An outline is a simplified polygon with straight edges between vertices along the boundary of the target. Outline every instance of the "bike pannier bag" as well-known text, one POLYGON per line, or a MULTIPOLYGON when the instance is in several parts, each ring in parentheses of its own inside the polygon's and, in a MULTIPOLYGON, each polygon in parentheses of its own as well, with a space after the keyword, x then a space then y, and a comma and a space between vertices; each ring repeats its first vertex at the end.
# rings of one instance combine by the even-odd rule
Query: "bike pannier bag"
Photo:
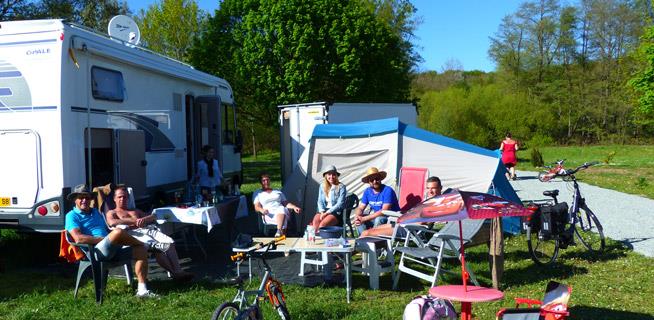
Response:
POLYGON ((403 320, 453 320, 457 319, 457 315, 453 305, 447 300, 436 298, 426 295, 422 295, 414 298, 405 308, 403 315, 403 320))
POLYGON ((543 206, 540 208, 541 216, 541 227, 544 234, 560 234, 564 231, 567 220, 567 214, 568 208, 567 203, 563 202, 555 205, 547 206, 543 206))

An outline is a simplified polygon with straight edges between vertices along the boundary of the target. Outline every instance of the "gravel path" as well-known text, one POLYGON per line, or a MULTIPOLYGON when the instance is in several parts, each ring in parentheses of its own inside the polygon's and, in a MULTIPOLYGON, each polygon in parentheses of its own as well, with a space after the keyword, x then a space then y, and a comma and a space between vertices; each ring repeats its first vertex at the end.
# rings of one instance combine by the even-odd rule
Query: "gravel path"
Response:
MULTIPOLYGON (((582 195, 591 210, 596 214, 604 229, 605 236, 615 240, 621 241, 637 252, 649 257, 654 257, 654 200, 602 188, 579 182, 582 195)), ((511 182, 518 195, 523 201, 549 198, 542 195, 543 191, 548 190, 559 189, 560 193, 558 199, 570 204, 572 199, 572 184, 564 182, 560 179, 546 183, 538 181, 536 172, 517 172, 519 179, 511 182)))

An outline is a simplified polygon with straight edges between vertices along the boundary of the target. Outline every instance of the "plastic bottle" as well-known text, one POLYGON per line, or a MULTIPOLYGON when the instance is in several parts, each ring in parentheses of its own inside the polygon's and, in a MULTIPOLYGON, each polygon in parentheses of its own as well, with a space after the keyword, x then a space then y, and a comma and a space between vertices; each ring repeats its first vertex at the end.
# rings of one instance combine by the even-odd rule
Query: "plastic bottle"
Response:
POLYGON ((315 230, 313 226, 309 225, 307 227, 307 234, 308 242, 310 243, 314 243, 315 239, 315 230))
POLYGON ((211 198, 212 204, 217 204, 219 203, 219 199, 218 198, 215 190, 212 190, 211 193, 211 198))

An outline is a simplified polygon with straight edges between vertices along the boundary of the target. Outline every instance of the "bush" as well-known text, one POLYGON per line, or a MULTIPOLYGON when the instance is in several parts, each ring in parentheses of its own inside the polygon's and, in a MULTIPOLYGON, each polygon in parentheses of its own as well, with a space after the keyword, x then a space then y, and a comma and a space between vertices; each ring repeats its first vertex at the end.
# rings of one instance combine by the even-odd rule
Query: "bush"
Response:
POLYGON ((530 163, 531 161, 532 166, 537 167, 542 167, 544 164, 543 160, 542 155, 538 148, 534 147, 531 150, 530 163))

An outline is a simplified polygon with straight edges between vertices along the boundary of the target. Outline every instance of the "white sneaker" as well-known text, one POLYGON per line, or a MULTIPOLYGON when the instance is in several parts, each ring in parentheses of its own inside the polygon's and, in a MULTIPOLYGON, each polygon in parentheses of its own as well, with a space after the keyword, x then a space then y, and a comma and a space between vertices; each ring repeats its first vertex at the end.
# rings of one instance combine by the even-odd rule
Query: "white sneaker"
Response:
POLYGON ((159 298, 159 295, 156 294, 149 290, 145 290, 145 291, 138 292, 136 293, 136 297, 141 298, 159 298))

